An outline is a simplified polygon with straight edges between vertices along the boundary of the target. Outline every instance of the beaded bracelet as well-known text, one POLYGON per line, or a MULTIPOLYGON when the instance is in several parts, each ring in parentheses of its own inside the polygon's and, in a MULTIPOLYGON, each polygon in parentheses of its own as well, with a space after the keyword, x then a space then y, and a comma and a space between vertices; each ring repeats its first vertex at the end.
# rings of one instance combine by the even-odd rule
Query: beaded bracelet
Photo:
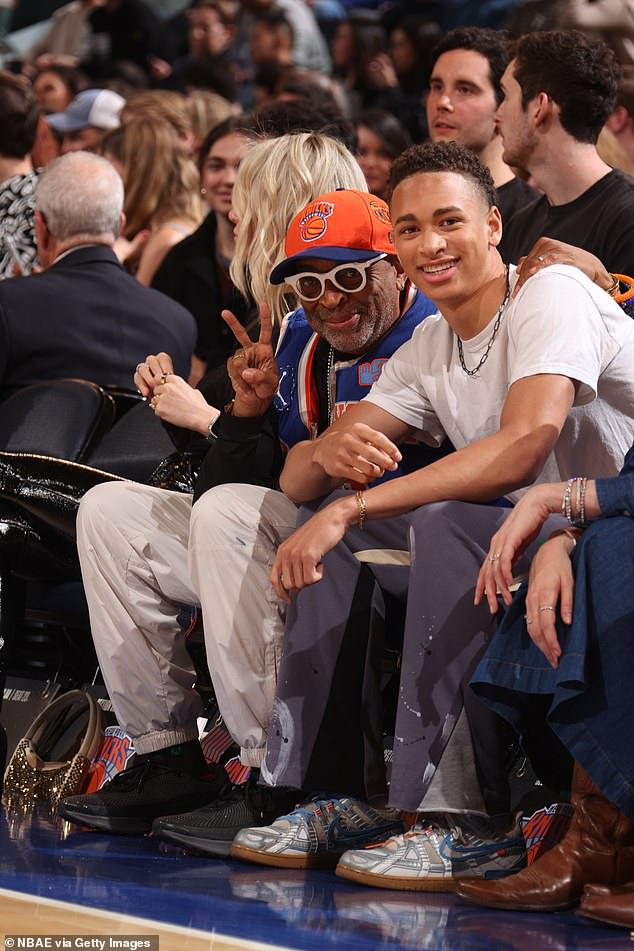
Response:
POLYGON ((575 521, 576 526, 585 526, 585 504, 587 484, 587 478, 583 476, 578 482, 578 504, 577 517, 575 521))
POLYGON ((587 483, 587 477, 573 477, 567 481, 562 499, 561 508, 561 515, 567 519, 570 526, 585 526, 585 503, 587 483), (572 501, 573 487, 575 490, 575 501, 576 513, 573 517, 573 508, 572 501))

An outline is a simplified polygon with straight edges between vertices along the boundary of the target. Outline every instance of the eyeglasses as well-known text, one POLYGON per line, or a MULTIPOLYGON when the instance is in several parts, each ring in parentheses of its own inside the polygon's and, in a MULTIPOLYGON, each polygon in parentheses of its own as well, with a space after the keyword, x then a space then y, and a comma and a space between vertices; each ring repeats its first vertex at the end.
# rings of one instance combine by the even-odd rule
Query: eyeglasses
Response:
POLYGON ((310 302, 318 300, 325 292, 327 280, 331 282, 336 288, 347 293, 352 293, 360 291, 367 285, 367 269, 388 255, 383 253, 365 262, 338 264, 330 270, 324 273, 310 272, 288 275, 285 280, 294 290, 301 299, 310 302))

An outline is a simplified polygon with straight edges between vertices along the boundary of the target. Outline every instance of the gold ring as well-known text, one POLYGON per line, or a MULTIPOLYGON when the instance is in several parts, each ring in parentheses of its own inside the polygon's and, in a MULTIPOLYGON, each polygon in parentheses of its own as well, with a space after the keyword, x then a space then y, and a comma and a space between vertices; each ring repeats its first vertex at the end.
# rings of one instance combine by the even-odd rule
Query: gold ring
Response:
POLYGON ((540 613, 546 611, 554 611, 555 609, 553 606, 549 605, 544 605, 546 606, 541 606, 539 607, 539 611, 540 613))
POLYGON ((161 383, 164 384, 167 382, 167 379, 170 374, 169 372, 163 371, 161 377, 161 383))

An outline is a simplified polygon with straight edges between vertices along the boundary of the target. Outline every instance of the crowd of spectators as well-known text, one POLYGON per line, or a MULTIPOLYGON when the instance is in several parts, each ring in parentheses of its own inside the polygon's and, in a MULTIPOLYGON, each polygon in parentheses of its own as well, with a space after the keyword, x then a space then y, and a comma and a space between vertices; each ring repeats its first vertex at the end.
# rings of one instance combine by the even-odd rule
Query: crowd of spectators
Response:
MULTIPOLYGON (((63 800, 59 812, 69 820, 111 832, 150 831, 209 854, 292 868, 336 864, 341 876, 383 888, 459 890, 465 900, 507 908, 559 910, 581 900, 585 885, 621 886, 634 877, 633 757, 610 740, 615 720, 630 727, 621 667, 632 668, 631 596, 609 595, 624 643, 622 665, 610 660, 619 646, 592 572, 619 573, 631 591, 632 441, 634 437, 634 327, 627 307, 634 293, 634 18, 628 2, 555 2, 530 21, 541 2, 357 4, 346 0, 199 0, 163 19, 146 0, 74 0, 54 11, 48 32, 0 74, 0 334, 3 342, 0 400, 14 387, 70 374, 136 387, 181 446, 195 437, 205 456, 193 496, 125 482, 94 487, 80 504, 78 543, 96 647, 118 720, 135 742, 138 762, 101 791, 63 800), (520 819, 511 813, 504 758, 509 721, 530 750, 538 714, 552 739, 533 759, 559 797, 571 796, 576 816, 557 852, 528 869, 520 819), (210 775, 195 734, 198 706, 179 619, 184 603, 201 613, 218 706, 250 779, 234 788, 221 764, 210 775), (403 659, 389 796, 382 743, 381 652, 390 603, 398 616, 403 659), (116 341, 91 375, 100 332, 116 314, 116 341), (530 580, 513 600, 508 585, 521 560, 530 580), (124 329, 143 313, 142 342, 124 329), (183 325, 181 346, 169 342, 171 322, 183 325), (613 535, 629 562, 608 557, 613 535), (590 740, 571 727, 571 717, 592 727, 590 740), (534 538, 544 529, 555 536, 537 552, 534 538), (58 356, 72 335, 72 361, 58 356), (446 842, 468 856, 447 859, 446 842)), ((15 7, 15 26, 27 12, 25 0, 15 7)))

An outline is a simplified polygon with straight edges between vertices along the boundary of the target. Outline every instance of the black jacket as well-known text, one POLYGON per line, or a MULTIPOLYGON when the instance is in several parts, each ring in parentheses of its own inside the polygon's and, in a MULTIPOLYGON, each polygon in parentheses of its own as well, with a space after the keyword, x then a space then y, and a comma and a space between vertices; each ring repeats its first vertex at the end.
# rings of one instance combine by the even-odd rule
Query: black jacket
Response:
POLYGON ((187 378, 196 335, 196 325, 191 315, 181 306, 164 295, 143 286, 120 266, 112 250, 107 246, 94 245, 73 250, 41 274, 5 280, 0 283, 0 399, 17 387, 64 377, 80 377, 101 384, 113 384, 132 389, 135 366, 150 353, 166 351, 174 358, 175 372, 187 378))
POLYGON ((227 301, 222 299, 217 274, 215 249, 216 223, 215 215, 211 212, 196 231, 170 249, 156 273, 152 282, 152 287, 168 295, 186 307, 193 315, 198 326, 198 340, 195 350, 197 355, 208 363, 210 369, 223 363, 233 351, 235 344, 234 337, 220 315, 221 310, 226 307, 234 312, 240 322, 246 325, 257 317, 257 311, 252 301, 247 301, 235 288, 227 301))

